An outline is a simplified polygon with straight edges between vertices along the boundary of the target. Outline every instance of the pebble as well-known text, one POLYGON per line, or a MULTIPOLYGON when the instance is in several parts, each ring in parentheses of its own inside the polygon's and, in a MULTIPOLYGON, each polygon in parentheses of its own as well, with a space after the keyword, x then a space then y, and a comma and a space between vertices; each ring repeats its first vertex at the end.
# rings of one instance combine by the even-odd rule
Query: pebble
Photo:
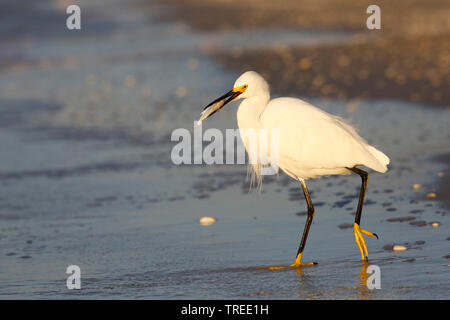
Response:
POLYGON ((176 95, 181 98, 186 96, 187 92, 188 92, 186 88, 183 86, 179 86, 176 90, 176 95))
POLYGON ((189 68, 189 69, 194 70, 196 70, 198 68, 199 64, 199 60, 195 58, 192 58, 188 60, 187 64, 189 68))
POLYGON ((129 87, 133 87, 136 83, 136 77, 133 75, 127 75, 124 80, 124 84, 129 87))
POLYGON ((210 217, 204 216, 206 217, 202 217, 199 222, 200 224, 205 226, 210 225, 216 222, 216 219, 212 217, 210 217))
POLYGON ((426 196, 426 198, 431 199, 431 198, 435 198, 436 197, 436 193, 432 192, 433 193, 428 193, 426 196))
POLYGON ((414 184, 413 187, 414 190, 417 190, 421 188, 422 186, 419 184, 414 184))
POLYGON ((398 252, 407 250, 408 249, 404 246, 400 245, 394 245, 393 247, 393 251, 394 251, 398 252))
POLYGON ((232 57, 237 58, 241 57, 242 53, 243 53, 243 49, 240 47, 236 46, 231 49, 231 53, 232 57))

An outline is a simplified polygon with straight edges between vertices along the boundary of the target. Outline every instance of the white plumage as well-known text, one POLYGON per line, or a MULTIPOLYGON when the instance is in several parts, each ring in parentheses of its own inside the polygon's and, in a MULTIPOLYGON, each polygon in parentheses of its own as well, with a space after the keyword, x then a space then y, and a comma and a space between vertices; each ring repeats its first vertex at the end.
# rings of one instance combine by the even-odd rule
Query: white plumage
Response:
MULTIPOLYGON (((277 98, 269 101, 270 97, 268 85, 260 75, 253 71, 249 71, 240 76, 233 87, 239 87, 244 84, 248 84, 248 89, 238 97, 244 99, 240 105, 237 114, 238 125, 241 130, 254 129, 277 129, 279 133, 278 149, 279 153, 279 166, 282 170, 295 179, 301 178, 305 179, 334 174, 350 174, 349 168, 362 165, 379 172, 385 172, 390 159, 379 150, 369 144, 360 136, 352 126, 339 117, 330 114, 304 101, 294 98, 277 98)), ((249 152, 248 139, 242 137, 244 144, 249 152)))

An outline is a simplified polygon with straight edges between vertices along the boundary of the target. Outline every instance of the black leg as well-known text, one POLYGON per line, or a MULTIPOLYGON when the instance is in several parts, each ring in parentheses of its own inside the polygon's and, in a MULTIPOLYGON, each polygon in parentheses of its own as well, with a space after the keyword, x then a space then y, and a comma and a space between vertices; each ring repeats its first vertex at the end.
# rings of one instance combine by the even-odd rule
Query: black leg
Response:
POLYGON ((355 222, 360 226, 360 222, 363 204, 367 187, 368 183, 368 173, 362 170, 355 167, 353 168, 347 168, 356 174, 360 175, 362 182, 359 199, 356 213, 355 218, 355 222))
POLYGON ((349 170, 357 174, 361 177, 362 182, 360 194, 358 204, 357 210, 355 216, 354 231, 355 235, 355 239, 361 253, 361 260, 366 261, 368 260, 368 252, 367 247, 362 236, 363 233, 372 237, 375 236, 378 240, 378 235, 374 233, 364 230, 360 228, 360 223, 363 204, 368 183, 368 173, 358 168, 355 167, 351 168, 346 168, 349 170))
POLYGON ((312 204, 306 184, 304 180, 300 178, 298 178, 302 186, 305 197, 308 207, 308 215, 306 223, 304 230, 295 261, 294 263, 288 266, 278 266, 270 267, 271 270, 277 269, 281 269, 289 267, 311 266, 317 264, 316 262, 302 263, 302 256, 305 245, 309 231, 314 215, 314 208, 312 204))
MULTIPOLYGON (((360 224, 361 217, 363 204, 367 187, 369 179, 368 174, 367 172, 358 168, 354 167, 352 168, 347 168, 356 174, 360 175, 362 182, 360 194, 356 213, 355 218, 355 223, 360 224)), ((378 240, 378 235, 374 233, 373 234, 378 240)))
POLYGON ((302 237, 297 254, 297 256, 298 256, 303 253, 303 252, 308 235, 309 231, 314 215, 314 208, 311 201, 310 197, 305 181, 302 179, 300 179, 304 194, 307 203, 308 209, 308 215, 304 230, 302 237))

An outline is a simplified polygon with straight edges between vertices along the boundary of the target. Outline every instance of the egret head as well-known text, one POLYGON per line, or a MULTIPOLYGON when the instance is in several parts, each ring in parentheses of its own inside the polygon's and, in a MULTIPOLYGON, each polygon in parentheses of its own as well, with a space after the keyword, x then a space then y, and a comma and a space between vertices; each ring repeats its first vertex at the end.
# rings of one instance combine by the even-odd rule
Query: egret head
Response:
POLYGON ((262 94, 267 94, 269 91, 269 87, 267 83, 261 75, 256 72, 252 71, 247 71, 240 76, 236 81, 232 90, 231 90, 222 96, 212 102, 205 107, 197 124, 199 124, 205 119, 211 116, 230 102, 237 100, 241 98, 250 98, 262 94))
POLYGON ((235 99, 236 100, 242 98, 250 98, 261 94, 265 94, 269 92, 269 87, 266 81, 261 75, 256 72, 252 71, 247 71, 240 76, 236 81, 234 85, 234 89, 245 86, 246 90, 235 99))

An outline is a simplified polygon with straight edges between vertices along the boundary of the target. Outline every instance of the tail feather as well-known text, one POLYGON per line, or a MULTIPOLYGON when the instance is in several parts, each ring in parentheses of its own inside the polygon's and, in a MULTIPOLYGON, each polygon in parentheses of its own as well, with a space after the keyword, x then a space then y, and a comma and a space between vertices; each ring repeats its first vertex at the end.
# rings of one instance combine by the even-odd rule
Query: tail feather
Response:
POLYGON ((368 145, 367 147, 369 151, 377 161, 378 165, 377 165, 371 168, 375 170, 383 173, 387 171, 387 166, 390 162, 390 161, 389 157, 384 154, 384 153, 372 146, 368 145))

